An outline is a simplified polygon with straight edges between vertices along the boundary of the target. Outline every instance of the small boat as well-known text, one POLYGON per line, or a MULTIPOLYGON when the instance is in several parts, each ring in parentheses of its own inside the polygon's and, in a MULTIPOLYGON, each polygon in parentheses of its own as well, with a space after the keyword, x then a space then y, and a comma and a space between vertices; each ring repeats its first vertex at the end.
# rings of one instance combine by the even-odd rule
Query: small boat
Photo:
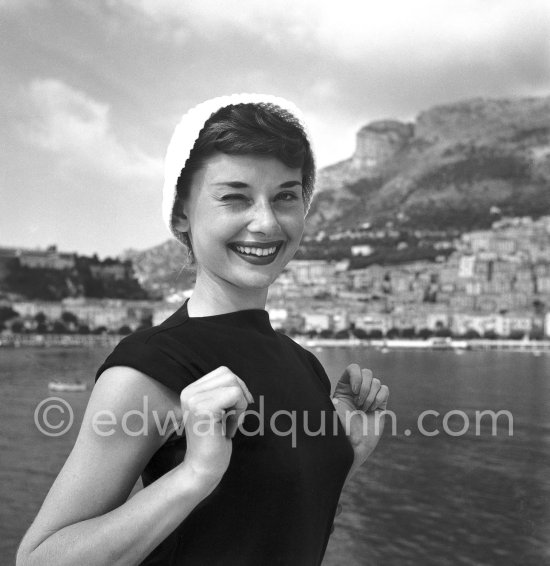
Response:
POLYGON ((59 380, 55 380, 48 383, 48 388, 50 391, 67 392, 78 392, 87 390, 87 384, 79 381, 73 382, 63 382, 59 380))

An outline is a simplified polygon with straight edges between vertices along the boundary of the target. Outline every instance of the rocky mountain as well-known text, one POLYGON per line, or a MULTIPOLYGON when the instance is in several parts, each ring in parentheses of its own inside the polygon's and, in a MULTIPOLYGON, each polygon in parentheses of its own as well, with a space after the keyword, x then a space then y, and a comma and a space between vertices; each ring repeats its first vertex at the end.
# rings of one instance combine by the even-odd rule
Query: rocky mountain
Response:
POLYGON ((162 297, 179 290, 191 288, 195 279, 195 271, 185 267, 187 263, 187 254, 183 246, 173 239, 145 250, 128 250, 124 252, 123 258, 132 261, 135 273, 140 283, 149 293, 153 297, 162 297))
POLYGON ((443 229, 452 228, 467 230, 490 226, 497 206, 503 215, 536 217, 550 213, 550 97, 540 98, 491 100, 477 99, 436 107, 421 113, 413 124, 392 120, 378 121, 367 125, 358 132, 355 153, 348 159, 319 171, 316 193, 308 218, 307 234, 315 234, 321 229, 332 231, 353 227, 368 221, 375 227, 391 221, 404 228, 443 229))

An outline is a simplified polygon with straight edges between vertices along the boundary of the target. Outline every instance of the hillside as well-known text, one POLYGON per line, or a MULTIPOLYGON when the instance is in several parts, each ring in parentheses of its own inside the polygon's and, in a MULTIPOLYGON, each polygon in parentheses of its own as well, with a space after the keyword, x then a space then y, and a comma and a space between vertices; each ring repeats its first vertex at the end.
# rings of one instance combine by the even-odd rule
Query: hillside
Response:
POLYGON ((358 132, 355 153, 348 159, 319 171, 316 195, 308 217, 307 233, 313 234, 322 229, 330 231, 353 227, 366 220, 376 227, 391 221, 404 228, 443 229, 454 228, 462 231, 489 226, 494 219, 490 212, 492 206, 497 206, 505 216, 537 216, 550 213, 550 97, 540 98, 497 100, 476 99, 433 108, 420 114, 413 125, 392 120, 378 121, 367 125, 358 132))
POLYGON ((132 261, 135 273, 140 283, 151 295, 160 297, 178 290, 184 290, 192 287, 195 277, 195 272, 190 269, 182 269, 186 262, 186 253, 183 246, 175 240, 169 240, 152 248, 140 251, 134 250, 127 250, 122 257, 132 261))

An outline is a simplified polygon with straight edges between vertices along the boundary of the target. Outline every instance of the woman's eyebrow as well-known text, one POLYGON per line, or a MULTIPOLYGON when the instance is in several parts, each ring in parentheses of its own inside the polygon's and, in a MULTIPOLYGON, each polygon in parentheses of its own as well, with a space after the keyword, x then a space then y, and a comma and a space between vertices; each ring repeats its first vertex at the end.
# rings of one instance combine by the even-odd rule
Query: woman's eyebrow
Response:
MULTIPOLYGON (((224 181, 220 182, 214 183, 214 186, 219 187, 228 187, 238 189, 244 189, 251 188, 249 184, 239 181, 224 181)), ((291 188, 295 186, 302 186, 301 182, 297 180, 290 181, 284 182, 279 185, 279 188, 291 188)))
POLYGON ((229 187, 239 189, 249 188, 251 187, 247 184, 243 182, 237 181, 224 181, 220 182, 214 183, 214 186, 221 187, 229 187))
POLYGON ((289 181, 281 184, 280 187, 281 188, 291 188, 295 186, 302 186, 302 184, 300 181, 294 180, 293 181, 289 181))

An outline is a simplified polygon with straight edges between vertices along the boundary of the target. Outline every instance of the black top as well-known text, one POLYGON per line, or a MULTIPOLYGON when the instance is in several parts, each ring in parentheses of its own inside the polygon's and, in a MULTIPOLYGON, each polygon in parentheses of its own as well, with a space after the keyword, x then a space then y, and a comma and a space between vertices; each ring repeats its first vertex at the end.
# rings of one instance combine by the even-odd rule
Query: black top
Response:
MULTIPOLYGON (((330 398, 330 382, 322 366, 315 356, 284 335, 272 329, 267 310, 251 309, 204 317, 188 317, 187 302, 160 326, 135 332, 122 340, 98 370, 96 380, 105 369, 114 366, 130 366, 157 380, 179 394, 190 383, 222 365, 226 366, 244 381, 254 397, 254 403, 249 405, 244 421, 233 440, 233 450, 229 466, 220 483, 150 555, 142 564, 200 566, 234 565, 245 566, 319 566, 324 555, 341 490, 353 460, 353 450, 339 421, 330 398)), ((149 461, 142 475, 143 485, 147 486, 181 462, 185 453, 185 433, 174 433, 149 461)))

